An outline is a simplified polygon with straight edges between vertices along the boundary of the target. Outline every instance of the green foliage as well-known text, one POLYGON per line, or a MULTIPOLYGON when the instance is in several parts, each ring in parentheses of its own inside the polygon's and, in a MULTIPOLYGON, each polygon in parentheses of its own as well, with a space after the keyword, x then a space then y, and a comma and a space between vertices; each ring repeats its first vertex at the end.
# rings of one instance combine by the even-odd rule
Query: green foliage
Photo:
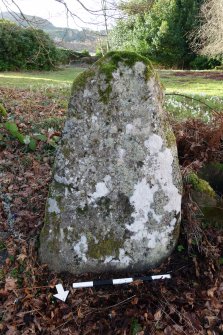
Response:
POLYGON ((37 142, 34 138, 30 138, 29 147, 30 150, 35 151, 36 150, 37 142))
POLYGON ((190 62, 190 68, 197 70, 213 69, 214 68, 221 65, 221 60, 216 58, 208 58, 207 56, 199 55, 194 59, 194 60, 190 62))
POLYGON ((0 20, 0 71, 26 69, 50 70, 54 68, 57 64, 59 60, 57 48, 47 34, 42 31, 42 30, 30 28, 22 28, 13 23, 9 21, 4 20, 0 20))
POLYGON ((110 34, 110 38, 111 44, 113 49, 119 50, 134 51, 147 56, 148 50, 148 44, 146 40, 147 36, 149 32, 148 27, 145 23, 144 18, 138 15, 134 16, 136 17, 131 17, 126 20, 122 20, 118 21, 116 26, 110 34))
POLYGON ((85 57, 89 57, 90 55, 89 51, 85 49, 81 51, 81 54, 85 57))
POLYGON ((0 103, 0 115, 4 116, 2 117, 7 117, 7 112, 4 106, 0 103))
POLYGON ((43 142, 47 142, 47 136, 43 134, 38 134, 34 135, 34 137, 35 139, 43 142))
POLYGON ((181 252, 185 250, 185 247, 181 244, 177 246, 178 253, 179 252, 181 252))
POLYGON ((57 51, 58 59, 61 64, 69 64, 71 56, 71 54, 70 50, 61 48, 58 48, 57 51))
POLYGON ((5 128, 12 137, 18 140, 21 144, 25 144, 31 151, 35 151, 37 146, 37 140, 42 140, 40 141, 46 142, 47 141, 47 137, 43 135, 39 134, 34 137, 31 137, 27 135, 25 136, 19 131, 18 127, 15 122, 8 121, 4 123, 5 128))
POLYGON ((102 51, 98 49, 96 51, 96 56, 100 58, 103 57, 102 51))
POLYGON ((7 249, 5 244, 1 239, 0 241, 0 251, 6 250, 7 249))
POLYGON ((146 0, 148 1, 142 0, 136 0, 138 1, 132 0, 127 1, 129 2, 123 2, 122 0, 119 6, 119 7, 122 11, 128 15, 132 15, 141 14, 148 12, 154 4, 155 0, 146 0))
POLYGON ((142 329, 142 328, 140 324, 139 324, 137 319, 133 319, 131 323, 131 335, 136 335, 143 330, 142 329))
POLYGON ((216 193, 215 192, 208 182, 198 177, 196 173, 190 173, 187 177, 187 182, 192 185, 193 189, 196 191, 203 193, 205 193, 214 198, 216 197, 216 193))
POLYGON ((191 51, 188 39, 188 35, 191 30, 195 28, 198 23, 197 17, 201 1, 202 0, 156 0, 150 10, 144 13, 134 15, 130 15, 127 19, 120 20, 111 34, 111 40, 114 49, 123 49, 135 51, 148 56, 149 58, 166 66, 178 68, 184 68, 188 67, 191 61, 195 58, 195 54, 191 51))
POLYGON ((87 50, 86 49, 80 52, 75 51, 73 50, 61 48, 59 48, 57 49, 58 59, 59 63, 64 64, 69 64, 70 62, 77 61, 81 61, 81 58, 86 57, 91 57, 89 51, 87 50))
POLYGON ((7 130, 10 134, 11 136, 19 140, 19 142, 24 144, 24 137, 20 132, 16 124, 17 123, 7 121, 5 124, 6 131, 7 130))

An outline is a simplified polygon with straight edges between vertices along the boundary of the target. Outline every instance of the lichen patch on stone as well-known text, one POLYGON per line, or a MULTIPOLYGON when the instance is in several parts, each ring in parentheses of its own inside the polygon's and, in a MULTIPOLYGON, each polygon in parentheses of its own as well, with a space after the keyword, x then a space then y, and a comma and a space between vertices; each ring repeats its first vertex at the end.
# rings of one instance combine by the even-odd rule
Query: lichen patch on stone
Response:
POLYGON ((51 198, 49 198, 48 201, 48 212, 50 213, 54 213, 58 214, 60 213, 60 209, 59 208, 56 200, 51 198))
POLYGON ((162 145, 163 145, 163 141, 161 137, 155 134, 154 133, 151 137, 144 142, 145 147, 148 149, 150 154, 153 155, 161 151, 162 145))
POLYGON ((78 257, 79 259, 80 257, 81 261, 86 262, 87 260, 86 254, 88 250, 88 248, 87 239, 85 235, 81 235, 80 240, 75 242, 74 246, 73 244, 73 249, 78 257))
POLYGON ((97 200, 103 197, 105 197, 110 193, 111 183, 111 177, 108 175, 106 175, 103 182, 98 182, 95 186, 96 191, 94 193, 90 194, 89 195, 90 198, 89 203, 95 202, 97 200))

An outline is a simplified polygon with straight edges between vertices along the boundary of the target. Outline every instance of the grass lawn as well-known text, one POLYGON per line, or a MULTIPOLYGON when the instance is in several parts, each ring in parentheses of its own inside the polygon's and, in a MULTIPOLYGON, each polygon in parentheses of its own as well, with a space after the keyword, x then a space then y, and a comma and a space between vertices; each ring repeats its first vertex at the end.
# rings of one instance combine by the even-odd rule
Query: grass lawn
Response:
POLYGON ((191 117, 200 118, 206 121, 210 121, 213 111, 223 111, 223 73, 219 71, 177 71, 163 70, 158 72, 166 94, 165 99, 165 108, 176 120, 184 120, 191 117))
POLYGON ((57 87, 71 85, 76 76, 84 70, 80 67, 69 67, 54 71, 47 71, 41 72, 37 71, 27 72, 0 72, 0 87, 23 88, 40 88, 52 86, 50 87, 57 87))
POLYGON ((159 72, 161 81, 165 88, 167 93, 178 92, 184 94, 189 94, 205 96, 209 97, 216 96, 223 98, 223 73, 219 71, 177 71, 163 70, 159 72))

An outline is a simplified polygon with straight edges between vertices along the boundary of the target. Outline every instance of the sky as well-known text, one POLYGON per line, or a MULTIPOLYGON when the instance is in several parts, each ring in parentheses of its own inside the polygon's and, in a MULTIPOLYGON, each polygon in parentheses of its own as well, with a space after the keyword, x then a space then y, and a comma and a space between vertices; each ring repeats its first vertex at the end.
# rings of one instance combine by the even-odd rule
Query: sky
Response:
MULTIPOLYGON (((35 15, 46 19, 53 23, 55 26, 62 27, 68 27, 78 29, 85 27, 95 30, 100 29, 104 29, 103 16, 97 14, 95 15, 90 14, 80 6, 76 0, 65 0, 69 8, 74 14, 80 18, 75 17, 73 18, 69 18, 68 23, 65 9, 63 5, 59 3, 54 0, 14 0, 24 14, 35 15)), ((19 12, 18 8, 13 4, 13 0, 0 0, 0 12, 8 11, 9 9, 14 11, 19 12), (5 5, 5 3, 8 7, 8 10, 5 5)), ((88 8, 95 11, 101 9, 101 0, 81 0, 82 3, 88 8)))

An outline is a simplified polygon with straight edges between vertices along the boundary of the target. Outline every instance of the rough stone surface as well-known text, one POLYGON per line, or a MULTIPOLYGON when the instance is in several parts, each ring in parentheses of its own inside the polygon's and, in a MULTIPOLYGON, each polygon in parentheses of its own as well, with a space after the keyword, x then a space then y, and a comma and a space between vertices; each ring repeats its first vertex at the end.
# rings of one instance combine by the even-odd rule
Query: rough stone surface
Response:
POLYGON ((109 54, 76 79, 73 86, 73 91, 69 106, 68 116, 63 133, 62 140, 57 152, 52 182, 46 207, 45 224, 40 237, 40 256, 42 261, 47 263, 54 271, 69 271, 75 273, 124 270, 141 271, 160 263, 173 249, 178 238, 181 204, 181 196, 182 188, 175 139, 162 108, 163 95, 158 80, 148 60, 133 53, 118 52, 109 54))

